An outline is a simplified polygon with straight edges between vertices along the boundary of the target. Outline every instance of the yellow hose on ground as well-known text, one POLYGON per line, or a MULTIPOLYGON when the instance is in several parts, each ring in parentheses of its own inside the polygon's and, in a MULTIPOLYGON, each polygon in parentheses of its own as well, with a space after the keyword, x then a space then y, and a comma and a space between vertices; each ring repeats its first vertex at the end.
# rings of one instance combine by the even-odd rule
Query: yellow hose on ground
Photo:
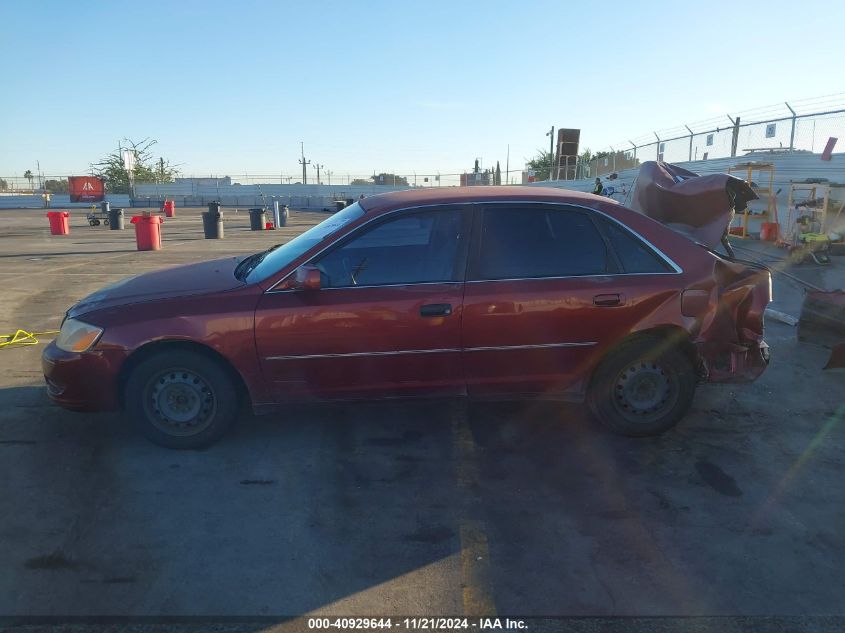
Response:
POLYGON ((46 335, 59 334, 58 330, 45 331, 41 332, 29 332, 25 330, 19 329, 13 334, 0 335, 0 348, 16 345, 36 345, 40 342, 37 337, 46 335))

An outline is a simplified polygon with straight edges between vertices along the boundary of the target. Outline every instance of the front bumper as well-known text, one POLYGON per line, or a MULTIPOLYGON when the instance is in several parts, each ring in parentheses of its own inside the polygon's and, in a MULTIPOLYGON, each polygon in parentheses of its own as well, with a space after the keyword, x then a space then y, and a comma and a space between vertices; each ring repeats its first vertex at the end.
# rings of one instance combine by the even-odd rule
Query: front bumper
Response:
POLYGON ((57 347, 54 340, 42 352, 42 368, 47 386, 47 393, 54 402, 65 408, 81 411, 107 411, 119 408, 118 379, 118 372, 126 356, 122 351, 96 348, 88 352, 82 353, 65 352, 57 347))

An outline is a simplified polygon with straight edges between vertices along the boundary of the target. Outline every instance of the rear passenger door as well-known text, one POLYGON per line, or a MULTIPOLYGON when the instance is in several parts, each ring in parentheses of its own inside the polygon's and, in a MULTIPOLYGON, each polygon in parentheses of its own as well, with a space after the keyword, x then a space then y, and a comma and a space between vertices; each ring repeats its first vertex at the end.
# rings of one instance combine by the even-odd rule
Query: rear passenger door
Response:
POLYGON ((471 395, 513 394, 547 394, 554 397, 580 398, 591 370, 606 347, 626 334, 654 302, 642 300, 664 286, 656 276, 671 272, 669 266, 630 232, 593 210, 568 205, 529 203, 486 204, 475 230, 464 299, 463 337, 464 359, 468 390, 471 395), (630 270, 626 270, 613 243, 624 249, 630 270))

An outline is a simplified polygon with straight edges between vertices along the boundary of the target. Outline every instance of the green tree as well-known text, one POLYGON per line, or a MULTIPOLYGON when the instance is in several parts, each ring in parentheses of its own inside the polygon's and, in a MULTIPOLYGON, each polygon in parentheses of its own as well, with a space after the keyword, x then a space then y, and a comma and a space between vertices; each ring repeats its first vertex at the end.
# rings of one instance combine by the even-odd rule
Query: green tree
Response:
POLYGON ((408 186, 408 182, 405 177, 390 173, 383 173, 373 176, 373 183, 377 185, 396 186, 408 186))
POLYGON ((370 179, 353 179, 350 184, 353 185, 373 185, 373 181, 371 177, 370 179))
POLYGON ((502 184, 501 177, 501 171, 499 161, 497 161, 496 166, 494 184, 496 185, 500 185, 502 184))
POLYGON ((538 154, 533 158, 527 161, 527 167, 530 169, 535 171, 535 176, 536 180, 548 180, 553 160, 551 153, 548 151, 542 150, 538 150, 538 154))
POLYGON ((31 170, 26 170, 23 176, 23 177, 29 181, 29 184, 31 190, 32 188, 32 183, 34 176, 31 170))
POLYGON ((44 186, 45 190, 53 194, 60 194, 68 192, 68 184, 67 180, 49 179, 45 181, 44 186))
POLYGON ((4 191, 8 190, 8 182, 4 179, 0 178, 0 191, 4 191))
POLYGON ((179 172, 177 168, 162 157, 154 159, 151 149, 158 141, 148 138, 138 142, 127 139, 123 140, 124 152, 130 152, 134 163, 130 180, 130 174, 124 166, 124 157, 117 151, 110 153, 93 166, 95 174, 104 180, 107 190, 111 193, 131 193, 131 183, 171 183, 179 172))

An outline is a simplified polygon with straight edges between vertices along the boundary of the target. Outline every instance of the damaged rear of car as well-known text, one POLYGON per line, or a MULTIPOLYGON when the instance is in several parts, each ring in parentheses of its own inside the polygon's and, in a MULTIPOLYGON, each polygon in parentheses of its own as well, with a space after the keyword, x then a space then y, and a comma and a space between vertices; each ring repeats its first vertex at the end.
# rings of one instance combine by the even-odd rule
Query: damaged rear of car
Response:
POLYGON ((744 212, 749 201, 758 198, 746 181, 724 174, 700 176, 682 168, 667 163, 647 162, 642 165, 632 193, 631 208, 673 229, 691 240, 690 248, 698 248, 708 252, 709 258, 695 258, 703 263, 695 272, 696 279, 683 290, 681 298, 682 316, 694 318, 688 334, 696 348, 701 377, 706 381, 732 383, 753 381, 763 373, 769 361, 769 350, 764 340, 764 312, 772 297, 771 273, 764 265, 736 258, 727 239, 729 228, 736 212, 744 212))

